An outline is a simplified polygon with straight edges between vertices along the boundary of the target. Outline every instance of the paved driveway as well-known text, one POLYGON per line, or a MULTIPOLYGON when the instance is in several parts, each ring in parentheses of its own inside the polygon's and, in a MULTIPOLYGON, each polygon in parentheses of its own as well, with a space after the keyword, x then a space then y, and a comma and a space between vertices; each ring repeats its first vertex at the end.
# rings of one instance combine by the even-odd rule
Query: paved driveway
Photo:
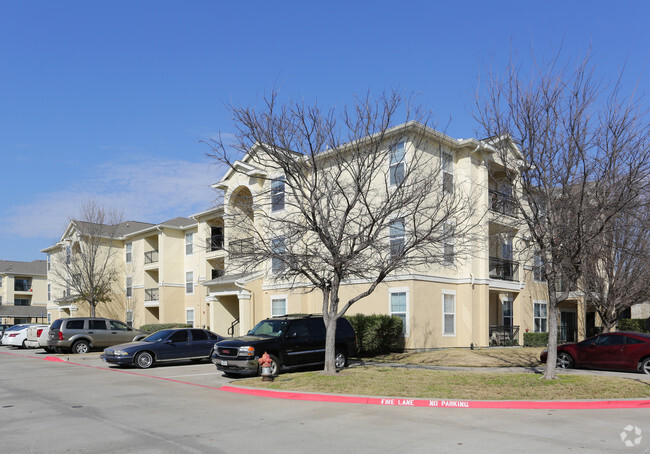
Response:
POLYGON ((574 410, 498 410, 443 408, 384 407, 368 405, 290 401, 247 396, 218 391, 219 386, 232 381, 218 374, 212 364, 187 364, 154 368, 146 371, 111 368, 101 362, 97 355, 70 356, 71 362, 44 361, 46 354, 0 347, 0 438, 3 452, 146 453, 235 453, 239 452, 292 453, 314 452, 403 453, 457 452, 478 453, 518 451, 535 452, 560 451, 650 453, 650 409, 574 410), (639 443, 633 449, 625 446, 621 433, 634 443, 636 426, 641 432, 639 443))

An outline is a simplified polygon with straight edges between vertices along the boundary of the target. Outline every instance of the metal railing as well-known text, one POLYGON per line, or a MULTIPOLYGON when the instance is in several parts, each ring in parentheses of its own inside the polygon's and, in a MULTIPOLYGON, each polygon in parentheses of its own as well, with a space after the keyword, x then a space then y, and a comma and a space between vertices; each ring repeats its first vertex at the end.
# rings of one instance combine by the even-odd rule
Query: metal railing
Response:
POLYGON ((519 345, 519 341, 518 339, 520 326, 516 325, 490 325, 489 334, 489 346, 510 346, 519 345))
POLYGON ((145 289, 145 301, 159 301, 159 289, 157 288, 153 288, 149 289, 145 289))
POLYGON ((207 251, 211 252, 212 251, 222 250, 224 247, 224 239, 223 235, 219 235, 217 236, 213 236, 209 238, 206 238, 206 247, 207 251))
POLYGON ((489 190, 489 202, 490 210, 503 214, 514 217, 516 217, 516 205, 513 198, 511 196, 499 191, 495 190, 489 190))
POLYGON ((157 263, 159 259, 159 253, 156 249, 151 251, 145 252, 145 264, 157 263))
POLYGON ((237 319, 233 321, 227 331, 230 336, 232 337, 234 336, 235 326, 239 324, 240 320, 238 319, 237 319))
POLYGON ((518 272, 518 262, 511 260, 502 259, 494 257, 490 257, 490 266, 489 277, 492 279, 496 279, 510 281, 519 281, 518 272))

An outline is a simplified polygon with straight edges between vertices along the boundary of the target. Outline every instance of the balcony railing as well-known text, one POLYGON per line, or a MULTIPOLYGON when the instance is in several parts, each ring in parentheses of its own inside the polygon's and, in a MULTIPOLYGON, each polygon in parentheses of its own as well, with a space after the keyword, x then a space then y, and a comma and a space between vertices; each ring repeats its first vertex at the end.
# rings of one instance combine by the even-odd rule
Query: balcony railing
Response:
POLYGON ((235 240, 230 241, 229 246, 232 253, 237 254, 248 254, 254 252, 254 242, 253 238, 247 238, 243 239, 235 240))
POLYGON ((14 285, 14 291, 21 291, 26 292, 31 290, 31 282, 22 280, 15 280, 14 285))
POLYGON ((145 262, 143 263, 148 264, 157 263, 159 259, 159 253, 156 249, 151 251, 145 252, 145 262))
POLYGON ((159 301, 159 289, 157 288, 153 288, 149 289, 145 289, 145 301, 159 301))
POLYGON ((505 193, 494 190, 489 190, 490 210, 503 214, 514 217, 516 217, 516 205, 513 198, 505 193))
POLYGON ((518 345, 519 325, 490 325, 489 334, 489 346, 511 346, 518 345))
POLYGON ((218 236, 213 236, 209 238, 206 239, 206 248, 208 252, 216 251, 218 250, 222 250, 224 247, 224 239, 222 235, 218 236))
POLYGON ((489 275, 491 279, 496 279, 510 281, 519 281, 518 272, 518 262, 515 261, 502 259, 494 257, 490 257, 490 273, 489 275))
POLYGON ((221 269, 213 269, 211 272, 211 279, 215 279, 224 276, 225 272, 225 270, 221 269))

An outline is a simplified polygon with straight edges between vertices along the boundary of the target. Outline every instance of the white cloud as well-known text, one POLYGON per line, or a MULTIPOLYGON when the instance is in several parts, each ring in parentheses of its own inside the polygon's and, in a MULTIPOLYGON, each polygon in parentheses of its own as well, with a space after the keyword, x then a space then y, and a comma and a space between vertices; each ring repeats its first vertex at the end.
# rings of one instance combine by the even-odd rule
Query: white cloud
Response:
POLYGON ((209 162, 195 162, 138 155, 126 155, 101 164, 82 175, 68 187, 30 196, 30 202, 9 208, 0 227, 0 235, 27 238, 58 238, 63 232, 70 218, 78 215, 82 202, 92 200, 106 207, 122 211, 124 219, 158 223, 179 216, 188 216, 214 206, 218 194, 208 186, 220 178, 223 173, 218 166, 211 166, 209 162))

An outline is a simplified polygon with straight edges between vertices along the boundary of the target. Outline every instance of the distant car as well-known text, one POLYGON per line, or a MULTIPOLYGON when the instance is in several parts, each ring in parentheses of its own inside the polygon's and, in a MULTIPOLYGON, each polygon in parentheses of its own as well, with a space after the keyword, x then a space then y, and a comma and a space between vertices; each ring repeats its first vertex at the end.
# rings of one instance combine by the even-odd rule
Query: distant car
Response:
POLYGON ((27 336, 25 342, 25 346, 29 348, 42 348, 51 353, 52 349, 47 345, 48 339, 49 329, 50 329, 49 325, 33 325, 28 328, 27 332, 27 336))
MULTIPOLYGON (((557 368, 584 368, 635 371, 643 372, 650 375, 650 334, 631 332, 616 332, 612 333, 606 333, 591 337, 578 343, 574 343, 558 345, 557 368)), ((547 352, 545 348, 540 355, 540 360, 545 364, 547 359, 547 352)))
POLYGON ((27 330, 34 325, 27 324, 23 325, 19 325, 14 329, 8 329, 3 336, 3 345, 26 348, 26 344, 27 330))
POLYGON ((210 331, 202 329, 165 329, 152 334, 140 341, 113 346, 105 349, 101 357, 106 362, 119 365, 133 365, 143 369, 151 367, 154 363, 183 360, 191 360, 196 362, 209 359, 216 342, 224 338, 210 331))
MULTIPOLYGON (((281 370, 306 366, 319 365, 325 363, 325 341, 326 331, 322 315, 287 315, 263 320, 244 336, 225 340, 217 344, 211 358, 218 370, 232 376, 260 374, 261 370, 258 360, 264 352, 268 353, 271 360, 271 373, 276 376, 281 370)), ((344 318, 339 318, 337 323, 335 345, 335 366, 339 369, 346 367, 350 356, 357 353, 356 334, 349 321, 344 318)))
POLYGON ((4 333, 4 330, 12 326, 13 325, 5 324, 0 324, 0 340, 1 340, 4 333))
POLYGON ((147 336, 146 332, 134 329, 123 322, 116 320, 94 317, 76 317, 55 320, 50 327, 47 346, 58 352, 67 351, 74 353, 86 353, 93 349, 103 348, 122 343, 138 340, 147 336))

